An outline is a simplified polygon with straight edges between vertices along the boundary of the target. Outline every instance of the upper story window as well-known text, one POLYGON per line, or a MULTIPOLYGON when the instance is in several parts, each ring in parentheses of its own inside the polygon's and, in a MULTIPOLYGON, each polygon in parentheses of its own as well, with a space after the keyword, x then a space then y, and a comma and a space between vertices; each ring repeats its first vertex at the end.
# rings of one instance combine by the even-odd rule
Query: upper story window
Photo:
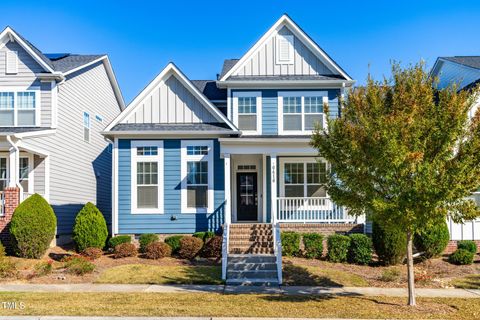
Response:
POLYGON ((132 213, 144 214, 151 213, 159 214, 163 213, 163 141, 133 141, 131 154, 132 160, 132 189, 131 193, 132 197, 132 213))
POLYGON ((261 134, 262 106, 261 92, 234 92, 233 97, 233 120, 235 125, 245 134, 261 134))
POLYGON ((84 112, 83 115, 83 126, 84 130, 83 135, 85 143, 90 141, 90 115, 88 112, 84 112))
POLYGON ((6 71, 5 69, 6 74, 17 74, 18 72, 18 52, 16 51, 7 51, 6 54, 6 71))
POLYGON ((293 35, 276 35, 276 64, 294 64, 294 39, 293 35))
POLYGON ((38 103, 39 99, 39 90, 31 91, 33 90, 24 91, 11 90, 0 92, 0 126, 38 126, 39 116, 38 118, 39 107, 38 103))
POLYGON ((318 123, 323 129, 325 120, 324 105, 328 103, 328 98, 326 92, 279 92, 279 97, 278 106, 279 110, 278 114, 279 132, 281 134, 310 134, 318 123))

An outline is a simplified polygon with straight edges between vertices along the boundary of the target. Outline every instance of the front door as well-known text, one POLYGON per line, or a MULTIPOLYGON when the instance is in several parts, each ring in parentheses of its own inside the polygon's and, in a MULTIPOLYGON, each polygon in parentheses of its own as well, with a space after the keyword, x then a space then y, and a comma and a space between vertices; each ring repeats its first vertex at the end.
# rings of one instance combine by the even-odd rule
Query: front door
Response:
POLYGON ((237 221, 257 221, 258 204, 257 189, 257 172, 237 172, 237 221))

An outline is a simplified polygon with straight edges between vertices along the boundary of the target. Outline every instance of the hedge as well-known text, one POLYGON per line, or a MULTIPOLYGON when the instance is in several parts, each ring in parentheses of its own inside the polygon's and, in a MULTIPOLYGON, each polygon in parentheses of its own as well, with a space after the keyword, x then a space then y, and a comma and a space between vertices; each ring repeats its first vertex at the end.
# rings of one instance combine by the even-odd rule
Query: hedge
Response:
POLYGON ((373 230, 372 236, 372 240, 375 251, 380 261, 385 265, 393 265, 397 264, 402 263, 405 258, 406 254, 406 232, 405 232, 399 228, 392 227, 386 228, 380 224, 374 221, 372 226, 373 230))
POLYGON ((305 233, 307 234, 303 234, 302 240, 304 245, 304 254, 306 258, 310 258, 310 259, 314 258, 318 259, 322 257, 323 253, 323 241, 324 237, 322 234, 314 233, 305 233))
POLYGON ((298 255, 300 248, 300 234, 296 232, 286 231, 288 232, 281 232, 282 254, 285 256, 294 256, 298 255))
POLYGON ((350 246, 348 252, 348 261, 351 263, 365 265, 369 264, 372 260, 372 242, 371 238, 363 234, 350 234, 350 246))
POLYGON ((474 254, 478 253, 477 252, 477 246, 475 242, 476 241, 468 240, 462 240, 457 242, 457 249, 463 249, 473 253, 474 254))
POLYGON ((455 252, 450 255, 449 260, 451 263, 459 265, 468 265, 473 264, 474 257, 473 253, 465 249, 457 249, 455 252))
POLYGON ((108 247, 111 249, 115 249, 116 246, 120 244, 127 243, 131 243, 132 241, 131 236, 127 235, 118 235, 120 236, 116 236, 109 239, 108 243, 108 247))
POLYGON ((176 235, 174 236, 166 237, 164 241, 167 244, 172 248, 172 253, 174 254, 178 253, 178 252, 180 248, 180 243, 181 239, 185 236, 180 235, 176 235))
POLYGON ((154 242, 157 242, 159 239, 158 235, 150 233, 145 233, 147 234, 141 234, 139 238, 140 252, 145 253, 146 247, 150 244, 154 242))
POLYGON ((336 234, 330 235, 327 239, 327 257, 329 261, 334 262, 346 262, 347 260, 348 251, 350 246, 350 237, 343 235, 336 234))
POLYGON ((73 230, 73 239, 76 245, 77 251, 81 252, 87 248, 91 248, 93 247, 101 249, 105 247, 106 240, 108 236, 108 231, 105 219, 103 215, 97 207, 89 201, 78 213, 75 219, 73 230))

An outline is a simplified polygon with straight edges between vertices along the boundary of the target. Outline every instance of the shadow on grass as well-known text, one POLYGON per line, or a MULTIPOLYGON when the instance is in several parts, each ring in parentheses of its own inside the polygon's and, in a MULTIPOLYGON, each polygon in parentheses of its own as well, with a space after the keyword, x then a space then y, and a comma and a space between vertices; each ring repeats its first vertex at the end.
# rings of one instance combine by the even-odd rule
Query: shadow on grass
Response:
POLYGON ((195 284, 216 285, 224 283, 221 277, 221 268, 216 266, 186 266, 182 268, 182 273, 178 275, 165 275, 164 278, 167 284, 195 284))
POLYGON ((312 273, 302 266, 296 265, 289 261, 285 261, 283 267, 283 280, 286 285, 307 286, 337 287, 343 287, 343 285, 334 281, 332 281, 329 277, 316 275, 312 273))

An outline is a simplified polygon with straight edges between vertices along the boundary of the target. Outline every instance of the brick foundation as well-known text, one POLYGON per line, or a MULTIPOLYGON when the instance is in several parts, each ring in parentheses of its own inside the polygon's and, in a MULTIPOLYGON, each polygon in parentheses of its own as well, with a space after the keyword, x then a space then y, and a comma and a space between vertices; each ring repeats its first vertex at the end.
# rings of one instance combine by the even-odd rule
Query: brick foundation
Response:
POLYGON ((294 231, 300 233, 319 233, 325 235, 338 234, 359 233, 363 233, 364 228, 364 224, 335 223, 327 224, 329 223, 280 223, 280 227, 281 231, 294 231))
POLYGON ((3 190, 4 198, 4 204, 5 202, 4 211, 4 215, 0 217, 0 240, 6 247, 10 241, 9 228, 9 224, 11 220, 14 211, 17 207, 19 203, 19 188, 15 187, 8 187, 3 190))
MULTIPOLYGON (((449 254, 454 252, 457 248, 457 240, 450 240, 445 250, 444 249, 444 254, 449 254)), ((475 242, 477 245, 477 253, 480 253, 480 240, 475 240, 475 242)))

